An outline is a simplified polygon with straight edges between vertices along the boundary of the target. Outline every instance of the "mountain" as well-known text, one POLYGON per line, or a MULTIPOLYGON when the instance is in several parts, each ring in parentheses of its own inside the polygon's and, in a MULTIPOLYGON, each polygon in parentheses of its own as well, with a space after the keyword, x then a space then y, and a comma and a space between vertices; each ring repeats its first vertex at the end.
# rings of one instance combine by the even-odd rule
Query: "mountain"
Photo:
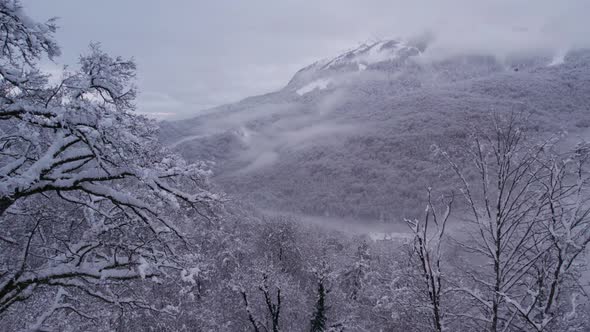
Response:
POLYGON ((432 145, 461 146, 465 144, 469 130, 486 124, 492 114, 521 113, 530 115, 529 131, 534 135, 547 135, 567 130, 572 141, 588 137, 590 130, 590 50, 573 50, 562 58, 526 54, 500 58, 492 55, 475 53, 435 56, 423 42, 390 40, 366 44, 331 59, 322 60, 300 70, 282 90, 205 111, 192 119, 161 124, 161 139, 190 160, 209 160, 214 162, 215 181, 223 190, 239 199, 251 201, 261 208, 323 216, 335 216, 368 220, 394 220, 421 212, 425 190, 429 186, 443 190, 452 189, 452 183, 432 153, 432 145))

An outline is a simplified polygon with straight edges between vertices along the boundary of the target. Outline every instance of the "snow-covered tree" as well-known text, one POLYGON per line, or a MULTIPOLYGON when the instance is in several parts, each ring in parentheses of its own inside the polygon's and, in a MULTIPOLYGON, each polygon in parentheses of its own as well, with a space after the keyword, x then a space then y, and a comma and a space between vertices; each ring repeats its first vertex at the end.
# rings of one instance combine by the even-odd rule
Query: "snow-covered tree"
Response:
POLYGON ((240 268, 234 275, 231 282, 232 289, 241 303, 243 322, 240 326, 249 326, 248 330, 255 331, 305 331, 307 327, 306 320, 310 316, 306 295, 302 290, 299 283, 293 277, 282 271, 280 267, 274 266, 272 262, 265 260, 255 260, 251 265, 240 268))
MULTIPOLYGON (((82 311, 89 302, 74 306, 66 301, 79 301, 80 296, 69 296, 75 293, 123 308, 162 309, 137 296, 129 285, 138 280, 162 278, 167 270, 179 275, 195 264, 191 255, 193 220, 212 218, 212 208, 219 198, 207 190, 207 172, 204 164, 190 164, 158 145, 156 123, 133 112, 136 89, 133 84, 136 66, 132 60, 109 56, 96 44, 92 44, 87 54, 81 56, 77 69, 64 68, 63 75, 56 84, 50 83, 49 76, 39 69, 38 62, 45 57, 51 59, 61 53, 54 39, 55 20, 38 23, 29 18, 17 0, 0 0, 0 24, 2 28, 0 54, 0 229, 0 319, 16 305, 35 300, 38 294, 55 294, 55 305, 50 307, 51 313, 62 311, 75 312, 81 317, 90 316, 82 311)), ((28 308, 43 309, 39 302, 39 307, 28 303, 28 308)), ((49 315, 41 324, 49 322, 49 315)))
POLYGON ((570 294, 574 300, 564 302, 559 293, 568 281, 575 283, 574 271, 576 259, 583 253, 590 239, 588 196, 585 162, 589 155, 584 144, 569 157, 565 158, 554 150, 554 138, 538 143, 527 141, 520 115, 512 114, 506 118, 493 116, 491 130, 482 129, 473 136, 473 145, 467 154, 472 166, 463 168, 446 152, 441 153, 457 176, 469 215, 465 227, 468 235, 458 243, 464 255, 462 277, 455 280, 448 291, 474 304, 466 311, 451 313, 456 317, 461 317, 477 328, 492 331, 551 331, 558 312, 563 316, 567 307, 576 312, 575 298, 582 293, 578 290, 570 294))
POLYGON ((539 222, 543 230, 534 235, 536 238, 528 256, 534 258, 534 267, 521 278, 527 280, 518 298, 505 294, 505 299, 521 321, 534 331, 563 330, 573 329, 586 320, 580 307, 588 302, 587 295, 579 284, 578 267, 590 241, 590 207, 588 186, 590 179, 587 166, 590 155, 590 149, 587 143, 581 143, 572 152, 563 154, 553 154, 545 160, 539 160, 545 173, 538 180, 540 185, 539 192, 543 195, 545 208, 539 222))
POLYGON ((413 243, 413 253, 423 280, 425 292, 427 296, 432 313, 432 321, 434 330, 439 332, 443 331, 444 325, 444 315, 442 301, 443 286, 441 265, 442 257, 442 246, 445 234, 445 230, 447 222, 450 216, 453 199, 448 203, 444 214, 440 216, 432 200, 431 188, 428 188, 427 203, 424 221, 406 219, 406 222, 409 226, 414 236, 413 243))

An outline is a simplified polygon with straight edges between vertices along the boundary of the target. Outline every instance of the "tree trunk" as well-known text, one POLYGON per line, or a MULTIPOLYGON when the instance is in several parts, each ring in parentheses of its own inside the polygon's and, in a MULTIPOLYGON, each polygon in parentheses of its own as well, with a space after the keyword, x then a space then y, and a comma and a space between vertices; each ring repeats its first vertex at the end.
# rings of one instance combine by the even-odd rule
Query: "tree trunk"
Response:
POLYGON ((14 203, 14 200, 8 197, 4 197, 0 198, 0 216, 2 216, 7 209, 14 203))

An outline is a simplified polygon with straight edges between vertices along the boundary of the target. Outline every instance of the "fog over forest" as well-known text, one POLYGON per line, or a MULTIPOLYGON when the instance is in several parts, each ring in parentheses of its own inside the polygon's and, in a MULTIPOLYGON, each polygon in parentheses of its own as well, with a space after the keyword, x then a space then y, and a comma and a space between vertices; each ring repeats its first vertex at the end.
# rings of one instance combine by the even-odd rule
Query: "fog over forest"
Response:
POLYGON ((144 1, 0 0, 0 331, 251 331, 255 332, 442 331, 590 331, 590 45, 587 1, 510 0, 490 1, 345 1, 257 0, 245 2, 144 1))

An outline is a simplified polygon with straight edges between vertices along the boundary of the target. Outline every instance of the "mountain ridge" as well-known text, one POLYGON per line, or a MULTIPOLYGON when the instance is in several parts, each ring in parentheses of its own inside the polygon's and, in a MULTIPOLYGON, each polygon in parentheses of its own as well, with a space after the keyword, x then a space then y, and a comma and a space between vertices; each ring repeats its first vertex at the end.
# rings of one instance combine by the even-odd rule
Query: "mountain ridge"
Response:
MULTIPOLYGON (((568 130, 573 137, 587 138, 590 121, 590 50, 579 50, 568 53, 561 64, 552 64, 552 58, 544 55, 503 59, 488 55, 460 55, 429 62, 418 59, 422 53, 370 63, 365 69, 354 68, 355 61, 344 63, 337 61, 358 53, 353 50, 334 58, 318 62, 301 70, 314 73, 302 79, 301 71, 281 90, 214 109, 207 114, 180 122, 163 123, 162 139, 170 144, 183 140, 173 146, 188 160, 205 159, 214 161, 215 181, 224 190, 238 198, 250 201, 262 207, 315 215, 351 216, 368 219, 397 219, 420 210, 422 195, 426 187, 433 186, 442 190, 451 189, 453 183, 441 177, 444 171, 432 155, 430 147, 434 144, 460 146, 465 144, 469 128, 485 125, 490 113, 504 114, 515 112, 531 114, 529 128, 532 135, 541 136, 568 130), (327 83, 302 91, 303 87, 321 78, 331 80, 327 83), (323 70, 330 63, 338 65, 323 70)), ((361 49, 365 51, 384 45, 382 41, 361 49)))

